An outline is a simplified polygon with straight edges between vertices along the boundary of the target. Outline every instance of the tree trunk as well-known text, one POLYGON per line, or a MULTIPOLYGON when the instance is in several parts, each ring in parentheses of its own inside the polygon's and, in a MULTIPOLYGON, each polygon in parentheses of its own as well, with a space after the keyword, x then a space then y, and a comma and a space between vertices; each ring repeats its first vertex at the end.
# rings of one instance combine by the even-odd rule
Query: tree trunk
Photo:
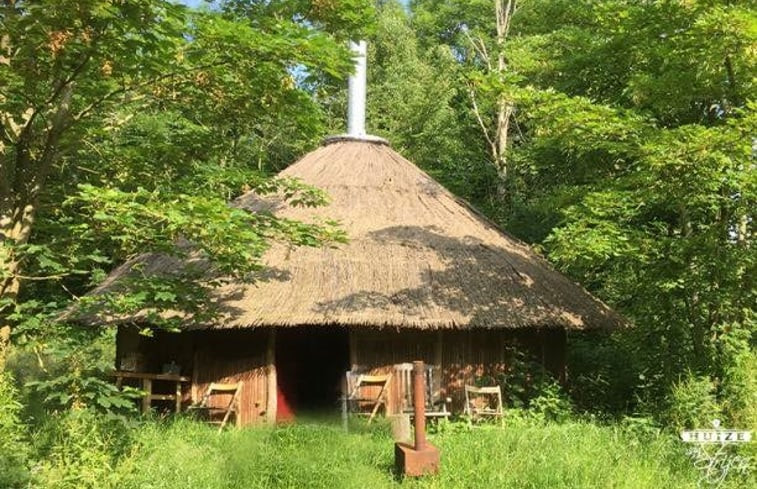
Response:
POLYGON ((10 344, 11 324, 7 319, 7 311, 17 300, 21 285, 20 274, 21 263, 16 254, 15 247, 26 243, 30 235, 34 218, 35 208, 32 204, 18 207, 7 214, 11 216, 0 216, 0 256, 2 260, 0 272, 4 278, 0 282, 0 372, 4 369, 10 344))
MULTIPOLYGON (((505 95, 500 94, 497 101, 497 118, 494 151, 494 163, 501 181, 498 190, 501 198, 507 198, 509 194, 509 185, 510 171, 508 159, 508 147, 509 125, 514 109, 512 104, 505 95)), ((510 26, 511 18, 515 8, 515 0, 495 0, 497 59, 497 76, 502 82, 507 69, 507 61, 504 49, 510 26)))

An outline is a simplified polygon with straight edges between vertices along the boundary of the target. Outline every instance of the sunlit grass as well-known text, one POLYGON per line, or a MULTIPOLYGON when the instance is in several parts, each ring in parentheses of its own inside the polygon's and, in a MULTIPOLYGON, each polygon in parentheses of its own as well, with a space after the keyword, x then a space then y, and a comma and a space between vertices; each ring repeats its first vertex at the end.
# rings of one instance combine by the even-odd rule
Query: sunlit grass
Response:
POLYGON ((547 425, 470 426, 462 423, 449 424, 428 437, 442 451, 442 470, 438 476, 401 482, 393 471, 393 444, 387 426, 366 427, 353 423, 350 433, 343 431, 339 423, 320 420, 273 428, 262 427, 228 431, 217 435, 211 428, 181 419, 175 423, 146 425, 136 433, 134 449, 121 460, 116 470, 118 488, 154 488, 199 487, 206 489, 239 488, 387 488, 403 486, 414 488, 696 488, 698 474, 684 454, 680 442, 667 435, 638 437, 618 427, 579 422, 547 425))

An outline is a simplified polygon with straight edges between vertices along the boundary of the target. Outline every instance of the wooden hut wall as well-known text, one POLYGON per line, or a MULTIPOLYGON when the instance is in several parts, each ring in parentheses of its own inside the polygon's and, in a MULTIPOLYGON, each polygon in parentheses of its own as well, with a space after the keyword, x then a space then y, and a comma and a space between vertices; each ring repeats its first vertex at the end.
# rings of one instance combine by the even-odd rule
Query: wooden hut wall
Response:
MULTIPOLYGON (((198 331, 181 333, 155 332, 152 337, 140 335, 137 329, 132 327, 120 327, 117 336, 116 366, 140 372, 160 373, 164 364, 174 362, 180 366, 181 374, 193 379, 184 392, 184 404, 199 400, 206 391, 211 382, 244 382, 240 398, 240 423, 247 424, 263 421, 266 415, 268 395, 268 369, 267 346, 271 331, 267 329, 210 331, 198 331)), ((220 406, 229 401, 225 396, 214 396, 210 405, 220 406)))
MULTIPOLYGON (((195 398, 199 398, 207 389, 211 382, 219 382, 230 383, 243 381, 243 387, 240 398, 240 424, 256 423, 265 419, 267 394, 267 369, 266 348, 270 331, 262 328, 253 330, 199 331, 195 333, 195 354, 192 384, 195 391, 195 398)), ((210 405, 216 407, 223 406, 230 399, 219 396, 210 405)))
MULTIPOLYGON (((564 380, 566 337, 565 330, 555 329, 413 331, 350 329, 350 363, 375 373, 392 371, 395 364, 421 359, 440 368, 438 390, 441 397, 450 397, 453 401, 449 408, 455 413, 463 410, 464 385, 484 376, 496 377, 508 369, 506 346, 511 345, 527 351, 558 377, 564 380)), ((136 328, 121 327, 118 332, 116 365, 122 367, 124 361, 137 363, 132 368, 142 372, 160 372, 165 363, 176 362, 181 368, 181 374, 192 378, 191 389, 186 389, 184 401, 199 400, 211 382, 244 382, 240 403, 240 423, 247 424, 275 418, 275 389, 269 397, 269 388, 276 385, 275 370, 271 366, 271 341, 274 337, 270 328, 176 333, 156 332, 153 337, 140 336, 136 328)), ((399 412, 403 395, 399 381, 395 377, 388 399, 390 413, 399 412)), ((222 404, 225 400, 220 398, 215 401, 222 404)))
MULTIPOLYGON (((476 379, 489 376, 495 379, 507 369, 506 346, 511 345, 527 352, 560 379, 564 379, 566 342, 564 329, 491 330, 409 331, 380 330, 366 331, 351 330, 351 354, 353 366, 365 368, 373 373, 392 372, 394 364, 421 360, 437 367, 441 373, 439 381, 439 395, 453 399, 449 407, 454 412, 461 412, 464 404, 464 384, 474 384, 476 379)), ((402 395, 399 379, 394 377, 388 398, 388 411, 393 414, 400 410, 402 395)))

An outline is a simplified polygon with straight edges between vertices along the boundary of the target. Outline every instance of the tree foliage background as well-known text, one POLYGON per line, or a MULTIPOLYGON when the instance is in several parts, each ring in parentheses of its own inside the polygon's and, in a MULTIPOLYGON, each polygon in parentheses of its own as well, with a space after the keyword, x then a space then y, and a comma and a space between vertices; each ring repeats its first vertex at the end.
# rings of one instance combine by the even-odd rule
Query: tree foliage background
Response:
POLYGON ((532 0, 510 1, 418 1, 411 2, 411 14, 388 1, 382 10, 373 49, 378 63, 390 56, 392 61, 372 72, 373 82, 394 99, 371 98, 377 131, 401 143, 417 136, 421 142, 409 154, 456 192, 473 201, 515 235, 537 246, 555 265, 629 317, 636 326, 607 338, 572 337, 572 390, 583 406, 652 413, 665 420, 685 385, 706 384, 705 394, 736 423, 754 423, 755 396, 753 210, 755 206, 755 42, 757 18, 751 2, 670 0, 653 2, 532 0), (507 174, 503 173, 489 150, 490 136, 499 130, 498 104, 513 105, 507 128, 507 174), (498 12, 512 15, 506 37, 497 35, 498 12), (414 103, 424 107, 414 111, 429 129, 403 114, 414 103), (395 71, 418 74, 399 82, 392 82, 395 71), (428 88, 416 95, 415 82, 428 88), (505 64, 491 64, 502 53, 505 64))

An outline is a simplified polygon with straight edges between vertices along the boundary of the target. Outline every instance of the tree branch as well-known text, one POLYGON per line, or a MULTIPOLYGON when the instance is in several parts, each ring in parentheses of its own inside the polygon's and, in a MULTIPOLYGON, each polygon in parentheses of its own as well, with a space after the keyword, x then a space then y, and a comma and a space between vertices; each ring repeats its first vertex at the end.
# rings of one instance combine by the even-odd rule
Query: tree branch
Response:
POLYGON ((199 70, 226 65, 230 61, 218 61, 220 62, 211 63, 189 69, 167 73, 129 86, 123 86, 104 95, 90 104, 72 117, 72 123, 77 122, 86 116, 102 104, 115 97, 129 92, 172 77, 185 74, 192 73, 199 70))
POLYGON ((473 87, 469 87, 469 95, 471 99, 473 112, 482 130, 484 136, 489 145, 495 150, 496 146, 494 142, 490 136, 489 131, 486 125, 483 120, 476 100, 475 91, 473 87))

